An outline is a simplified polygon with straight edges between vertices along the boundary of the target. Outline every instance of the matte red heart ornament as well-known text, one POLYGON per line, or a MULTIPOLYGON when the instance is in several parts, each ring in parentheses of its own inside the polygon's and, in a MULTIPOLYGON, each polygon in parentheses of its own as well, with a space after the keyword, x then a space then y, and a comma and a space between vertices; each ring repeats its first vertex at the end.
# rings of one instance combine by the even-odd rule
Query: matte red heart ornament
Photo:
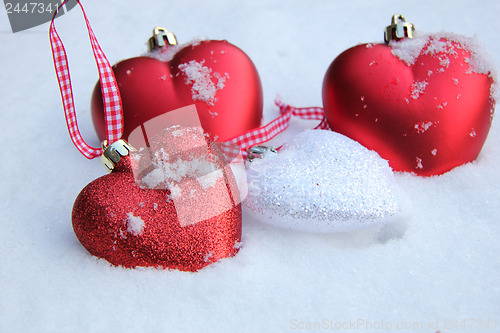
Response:
MULTIPOLYGON (((241 49, 224 40, 202 40, 182 45, 158 45, 147 55, 121 61, 112 67, 119 87, 123 106, 124 128, 123 139, 128 140, 129 133, 147 121, 165 113, 195 103, 203 129, 215 140, 224 141, 239 135, 260 125, 262 117, 263 96, 261 82, 257 71, 251 60, 241 49)), ((91 104, 93 123, 100 140, 105 139, 106 133, 101 89, 98 82, 93 92, 91 104)), ((156 37, 161 42, 165 35, 156 33, 156 37)))
POLYGON ((423 176, 439 175, 461 165, 475 160, 482 149, 491 125, 495 105, 494 92, 494 77, 491 66, 481 56, 480 48, 474 40, 453 34, 420 34, 412 38, 394 38, 387 44, 362 44, 349 49, 338 56, 327 69, 323 84, 323 99, 326 118, 331 129, 353 139, 387 159, 394 170, 411 172, 423 176))
POLYGON ((186 271, 196 271, 223 258, 233 256, 238 250, 241 239, 241 202, 234 176, 217 146, 205 140, 202 129, 171 127, 161 139, 155 141, 151 150, 141 150, 122 157, 110 174, 101 177, 88 184, 77 197, 73 207, 72 220, 74 231, 81 244, 92 254, 113 264, 126 267, 147 266, 170 268, 186 271))

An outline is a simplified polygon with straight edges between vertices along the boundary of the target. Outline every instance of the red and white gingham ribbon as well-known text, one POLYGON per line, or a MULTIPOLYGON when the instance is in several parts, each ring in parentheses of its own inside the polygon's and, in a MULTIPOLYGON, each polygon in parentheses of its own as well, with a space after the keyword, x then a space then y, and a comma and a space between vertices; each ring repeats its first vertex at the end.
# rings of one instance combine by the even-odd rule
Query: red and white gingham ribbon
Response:
MULTIPOLYGON (((79 0, 76 0, 82 11, 86 23, 91 44, 99 72, 104 108, 107 133, 107 143, 111 144, 120 139, 123 133, 123 115, 121 99, 117 83, 110 64, 103 52, 94 34, 84 10, 79 0)), ((52 19, 49 32, 54 62, 62 98, 68 130, 72 141, 79 151, 86 157, 91 159, 102 155, 102 148, 95 148, 88 145, 83 139, 78 128, 68 63, 65 48, 56 30, 54 22, 57 10, 52 19)), ((295 108, 276 99, 275 103, 280 109, 281 116, 275 119, 268 124, 227 141, 229 145, 239 146, 245 156, 248 148, 268 141, 288 128, 292 115, 303 119, 322 120, 314 129, 329 129, 322 107, 295 108)), ((58 9, 62 6, 69 0, 65 0, 58 9)))
MULTIPOLYGON (((111 144, 120 139, 123 133, 123 118, 121 98, 116 80, 110 64, 103 52, 94 34, 84 10, 79 0, 76 0, 80 7, 84 16, 92 48, 99 72, 101 87, 103 98, 105 119, 107 134, 107 143, 111 144)), ((90 146, 83 140, 78 127, 75 109, 70 75, 66 53, 64 46, 56 30, 54 22, 57 11, 55 11, 51 22, 49 33, 55 68, 59 84, 68 129, 71 139, 78 150, 86 157, 90 159, 100 156, 102 153, 102 148, 95 148, 90 146)), ((58 9, 62 7, 68 0, 66 0, 60 5, 58 9)))
POLYGON ((311 107, 297 108, 284 103, 278 98, 277 98, 274 103, 279 107, 281 115, 266 125, 252 130, 232 139, 227 142, 233 145, 239 146, 245 156, 248 148, 258 145, 270 140, 287 129, 289 125, 292 115, 297 116, 303 119, 314 120, 322 120, 314 129, 330 129, 325 117, 323 108, 319 107, 311 107))

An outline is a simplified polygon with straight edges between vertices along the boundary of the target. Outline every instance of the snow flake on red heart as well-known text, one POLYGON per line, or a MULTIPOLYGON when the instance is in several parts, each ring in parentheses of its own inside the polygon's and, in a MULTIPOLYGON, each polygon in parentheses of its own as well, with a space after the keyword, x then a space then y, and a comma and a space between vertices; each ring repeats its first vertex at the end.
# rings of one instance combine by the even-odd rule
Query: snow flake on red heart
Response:
MULTIPOLYGON (((212 106, 215 105, 217 91, 223 89, 225 85, 225 81, 230 77, 228 73, 221 74, 217 72, 213 72, 211 68, 204 66, 205 61, 198 62, 192 59, 189 63, 180 64, 178 67, 186 77, 185 83, 192 85, 192 96, 193 100, 202 101, 212 106)), ((212 114, 214 117, 216 114, 212 114)))

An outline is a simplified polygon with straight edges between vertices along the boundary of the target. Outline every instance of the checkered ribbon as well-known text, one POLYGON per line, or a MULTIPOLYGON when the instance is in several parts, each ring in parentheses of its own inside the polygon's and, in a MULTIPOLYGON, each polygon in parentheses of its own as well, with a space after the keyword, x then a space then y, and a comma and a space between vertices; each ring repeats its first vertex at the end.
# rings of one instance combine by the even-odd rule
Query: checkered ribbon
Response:
POLYGON ((303 119, 312 120, 320 120, 321 122, 313 129, 330 129, 325 117, 323 108, 319 107, 311 107, 299 108, 291 106, 282 102, 279 97, 275 99, 275 104, 279 107, 281 115, 266 125, 263 126, 245 133, 228 141, 229 144, 239 146, 245 157, 248 148, 258 145, 270 140, 288 128, 292 115, 303 119))
MULTIPOLYGON (((107 134, 107 143, 111 144, 120 139, 123 133, 123 119, 121 98, 116 80, 110 64, 103 52, 91 28, 89 21, 79 0, 76 0, 80 7, 84 16, 92 48, 99 72, 101 87, 103 98, 105 119, 107 134)), ((56 30, 54 22, 57 11, 55 11, 50 26, 49 34, 52 50, 54 63, 61 94, 68 129, 71 139, 78 150, 86 157, 90 159, 100 156, 102 153, 102 148, 95 148, 90 146, 83 140, 78 127, 74 103, 71 81, 66 53, 64 46, 56 30)), ((58 10, 68 1, 66 0, 59 6, 58 10)))

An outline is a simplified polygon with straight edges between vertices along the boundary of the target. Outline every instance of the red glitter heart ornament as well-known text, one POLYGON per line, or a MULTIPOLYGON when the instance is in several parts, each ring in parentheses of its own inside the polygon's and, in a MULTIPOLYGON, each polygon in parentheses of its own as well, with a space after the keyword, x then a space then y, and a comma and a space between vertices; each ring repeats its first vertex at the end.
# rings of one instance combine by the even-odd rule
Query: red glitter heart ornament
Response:
POLYGON ((74 231, 81 244, 92 254, 113 264, 126 267, 147 266, 170 268, 186 271, 196 271, 223 258, 233 256, 238 250, 241 238, 241 205, 236 181, 220 150, 212 144, 201 146, 200 139, 205 143, 201 127, 195 132, 174 127, 167 130, 167 136, 153 142, 156 146, 150 151, 143 150, 121 158, 111 173, 101 177, 88 184, 77 197, 73 207, 72 220, 74 231), (180 147, 191 147, 180 154, 173 153, 180 147), (148 161, 149 156, 153 156, 153 162, 148 161))
POLYGON ((487 137, 492 120, 495 102, 492 89, 494 81, 491 69, 479 55, 479 48, 471 38, 449 34, 417 35, 413 39, 401 37, 392 39, 388 44, 362 44, 346 50, 333 61, 326 73, 323 85, 323 99, 326 118, 331 129, 352 138, 368 148, 376 151, 389 162, 395 171, 406 171, 425 176, 438 175, 477 158, 487 137))
MULTIPOLYGON (((240 49, 227 41, 209 40, 198 41, 185 45, 169 45, 174 37, 156 29, 156 33, 152 40, 164 42, 164 46, 155 42, 155 48, 145 56, 128 59, 120 62, 112 67, 118 83, 123 105, 124 129, 123 138, 127 140, 130 133, 147 121, 165 113, 195 103, 203 129, 215 140, 224 141, 259 126, 262 118, 263 97, 261 83, 257 70, 248 56, 240 49)), ((106 136, 101 89, 98 82, 94 90, 91 105, 94 126, 100 139, 104 140, 106 136)))

